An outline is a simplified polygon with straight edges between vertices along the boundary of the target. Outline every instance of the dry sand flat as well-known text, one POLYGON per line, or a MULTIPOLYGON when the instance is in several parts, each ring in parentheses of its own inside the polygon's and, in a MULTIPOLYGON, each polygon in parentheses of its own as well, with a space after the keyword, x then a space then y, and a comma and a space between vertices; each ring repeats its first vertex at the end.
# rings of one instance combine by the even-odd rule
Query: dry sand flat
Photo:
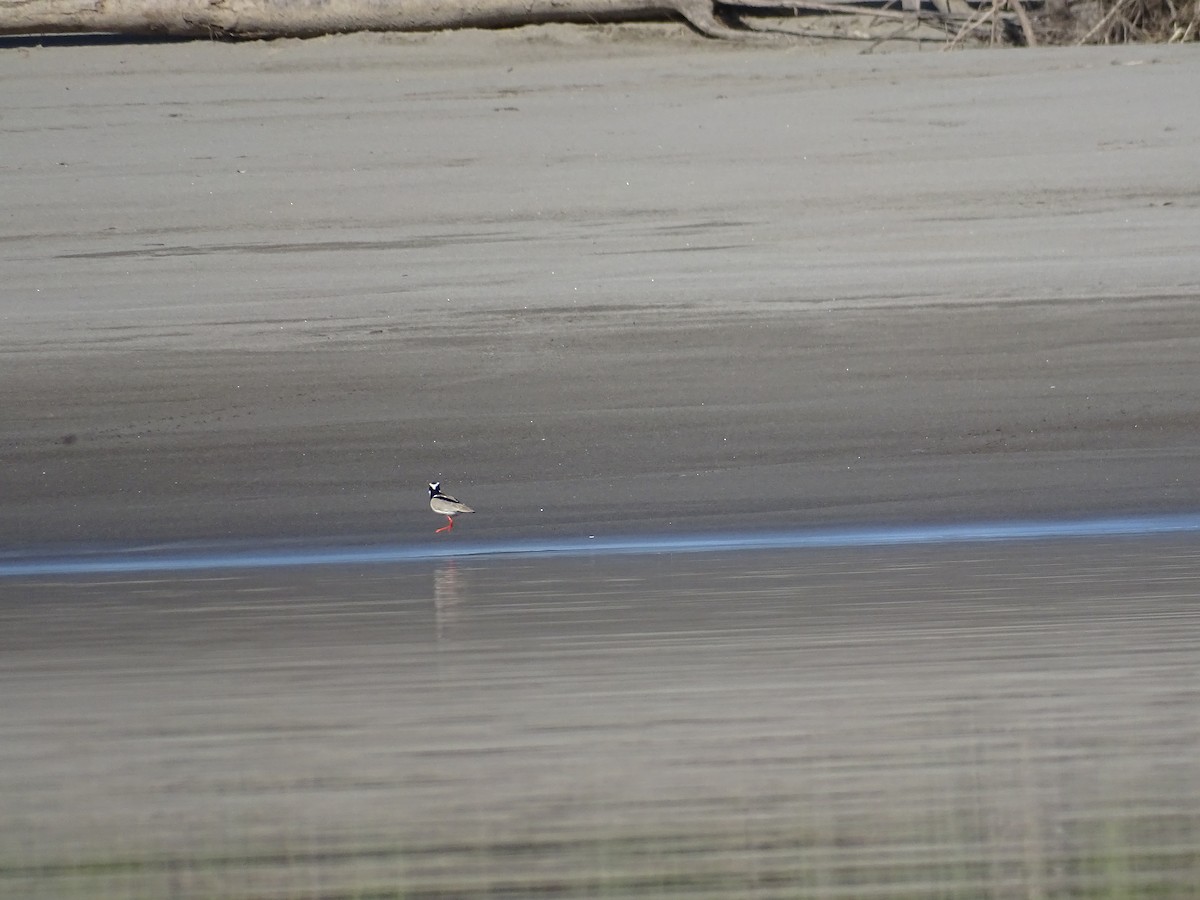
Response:
POLYGON ((479 534, 969 517, 1195 507, 1198 362, 1195 157, 1200 128, 1194 52, 1162 47, 876 56, 798 48, 730 47, 657 26, 642 30, 532 29, 506 33, 247 44, 5 49, 0 58, 6 92, 3 168, 3 502, 0 530, 5 542, 295 534, 425 535, 424 482, 435 476, 485 511, 470 524, 479 534))

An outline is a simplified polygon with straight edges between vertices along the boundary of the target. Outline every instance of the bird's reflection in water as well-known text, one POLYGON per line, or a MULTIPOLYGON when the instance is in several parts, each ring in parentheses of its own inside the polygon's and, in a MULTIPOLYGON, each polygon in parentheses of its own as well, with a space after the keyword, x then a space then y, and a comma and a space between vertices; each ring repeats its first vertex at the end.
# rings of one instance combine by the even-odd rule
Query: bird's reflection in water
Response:
POLYGON ((463 583, 457 569, 456 561, 452 559, 439 564, 433 575, 434 602, 436 637, 439 643, 453 638, 453 632, 456 625, 460 624, 463 617, 462 600, 463 583))

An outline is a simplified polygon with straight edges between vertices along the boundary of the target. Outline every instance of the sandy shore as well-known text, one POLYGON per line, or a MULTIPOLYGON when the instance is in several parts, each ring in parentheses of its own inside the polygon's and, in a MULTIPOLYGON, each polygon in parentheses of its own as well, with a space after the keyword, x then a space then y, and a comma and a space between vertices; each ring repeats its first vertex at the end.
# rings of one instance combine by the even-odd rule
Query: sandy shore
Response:
POLYGON ((1164 47, 871 56, 800 48, 747 48, 709 42, 667 25, 243 44, 11 49, 0 52, 5 84, 1 321, 3 543, 284 535, 427 535, 424 482, 435 477, 483 511, 469 525, 479 535, 1055 515, 1197 508, 1196 384, 1200 382, 1195 148, 1200 140, 1195 54, 1164 47))
MULTIPOLYGON (((1 49, 0 551, 40 545, 305 537, 314 545, 434 542, 424 483, 435 478, 478 509, 448 540, 1070 516, 1200 510, 1200 332, 1196 152, 1200 139, 1200 59, 1190 47, 864 55, 842 48, 728 46, 662 26, 282 42, 1 49)), ((0 894, 27 897, 541 897, 1192 896, 1197 883, 1196 546, 1190 534, 1172 538, 594 558, 0 579, 0 894)))

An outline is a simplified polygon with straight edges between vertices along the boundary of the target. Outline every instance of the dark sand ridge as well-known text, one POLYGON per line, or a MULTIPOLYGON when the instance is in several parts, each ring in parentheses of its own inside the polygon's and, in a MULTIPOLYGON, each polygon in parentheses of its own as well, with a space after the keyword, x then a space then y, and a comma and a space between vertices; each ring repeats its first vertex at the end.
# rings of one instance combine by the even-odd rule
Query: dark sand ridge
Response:
POLYGON ((1 338, 2 544, 284 535, 425 537, 439 523, 425 508, 424 481, 434 478, 482 512, 466 525, 477 536, 1085 514, 1199 507, 1196 385, 1200 383, 1195 147, 1200 144, 1196 54, 1163 47, 878 56, 706 43, 674 29, 658 26, 254 44, 11 50, 0 55, 5 84, 1 338))

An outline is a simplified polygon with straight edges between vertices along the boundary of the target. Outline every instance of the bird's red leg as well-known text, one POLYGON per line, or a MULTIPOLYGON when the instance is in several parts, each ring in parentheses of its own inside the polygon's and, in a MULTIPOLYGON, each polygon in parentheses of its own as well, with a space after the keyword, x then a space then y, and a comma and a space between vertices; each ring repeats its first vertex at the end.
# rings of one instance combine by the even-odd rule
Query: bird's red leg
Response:
POLYGON ((453 526, 453 518, 447 515, 448 524, 436 530, 435 533, 440 533, 445 531, 452 530, 453 526))

